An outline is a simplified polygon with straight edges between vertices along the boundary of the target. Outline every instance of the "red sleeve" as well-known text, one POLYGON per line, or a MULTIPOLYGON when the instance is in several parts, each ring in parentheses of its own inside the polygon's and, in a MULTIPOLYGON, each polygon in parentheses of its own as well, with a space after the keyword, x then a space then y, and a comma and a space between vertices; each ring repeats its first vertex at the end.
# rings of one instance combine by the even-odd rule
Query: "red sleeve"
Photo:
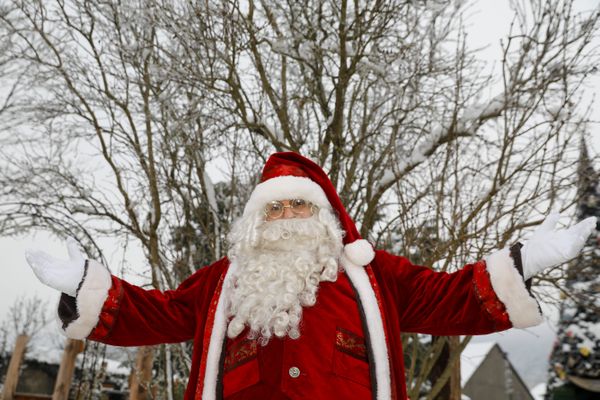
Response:
POLYGON ((227 263, 224 259, 214 264, 199 270, 180 285, 177 289, 165 291, 142 289, 114 276, 101 264, 91 260, 86 261, 84 276, 74 298, 63 293, 59 305, 58 314, 62 322, 62 329, 68 337, 79 339, 88 339, 119 346, 138 346, 186 341, 193 338, 197 327, 203 326, 205 315, 203 310, 207 310, 220 277, 226 269, 227 263))
POLYGON ((394 256, 384 252, 378 252, 378 261, 389 281, 386 285, 395 298, 400 326, 403 331, 440 335, 452 335, 483 334, 508 329, 512 326, 506 307, 496 294, 490 280, 485 261, 465 265, 462 269, 452 273, 436 272, 426 267, 414 265, 406 258, 394 256))
POLYGON ((98 322, 89 335, 89 339, 113 345, 124 346, 136 346, 178 342, 189 340, 193 338, 200 307, 206 299, 210 299, 211 295, 210 282, 211 266, 198 271, 184 282, 176 289, 163 292, 156 290, 146 290, 131 284, 114 276, 111 277, 112 283, 99 315, 98 322))

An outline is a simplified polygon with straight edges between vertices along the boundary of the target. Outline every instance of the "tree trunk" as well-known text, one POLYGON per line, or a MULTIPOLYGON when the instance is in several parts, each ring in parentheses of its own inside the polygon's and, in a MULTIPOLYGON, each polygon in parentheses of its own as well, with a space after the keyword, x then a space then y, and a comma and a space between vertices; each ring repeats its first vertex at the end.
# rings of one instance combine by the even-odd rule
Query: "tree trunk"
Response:
POLYGON ((2 396, 2 400, 13 400, 14 398, 19 377, 19 369, 26 350, 26 346, 29 340, 29 336, 22 334, 16 338, 15 345, 7 371, 6 378, 3 389, 2 396))
MULTIPOLYGON (((429 380, 434 384, 441 378, 448 365, 450 357, 450 349, 448 343, 449 342, 445 342, 439 356, 436 361, 430 372, 429 376, 429 380)), ((438 393, 435 397, 435 400, 450 400, 451 389, 450 388, 450 382, 446 382, 443 387, 438 393)), ((437 341, 445 341, 447 337, 439 336, 432 336, 432 343, 435 343, 437 341)))
POLYGON ((152 375, 153 355, 153 347, 149 346, 143 346, 138 349, 135 367, 130 376, 130 400, 150 400, 152 396, 149 390, 149 387, 152 375))
POLYGON ((75 362, 77 355, 83 351, 85 346, 83 340, 67 339, 66 345, 63 354, 56 380, 52 397, 52 400, 67 400, 68 398, 70 388, 75 367, 75 362))
POLYGON ((435 397, 435 400, 460 400, 462 394, 460 368, 460 355, 454 357, 455 352, 461 352, 460 345, 460 336, 436 337, 432 341, 444 340, 445 342, 440 355, 436 361, 429 375, 432 385, 440 379, 448 379, 442 388, 435 397), (449 367, 450 371, 449 378, 446 371, 449 367))

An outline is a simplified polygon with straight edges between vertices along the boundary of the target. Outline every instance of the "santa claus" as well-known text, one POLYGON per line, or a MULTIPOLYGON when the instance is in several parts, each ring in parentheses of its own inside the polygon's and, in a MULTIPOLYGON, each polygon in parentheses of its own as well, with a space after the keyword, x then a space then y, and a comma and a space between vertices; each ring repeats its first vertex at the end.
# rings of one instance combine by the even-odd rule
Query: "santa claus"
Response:
POLYGON ((451 274, 437 272, 381 250, 375 251, 359 234, 327 176, 318 165, 295 153, 277 153, 270 157, 240 219, 233 224, 229 237, 231 246, 227 257, 199 270, 173 291, 142 290, 111 274, 105 266, 83 257, 72 240, 68 244, 70 259, 64 262, 37 251, 26 256, 39 280, 63 293, 58 311, 65 334, 71 338, 88 339, 119 346, 138 346, 194 340, 194 348, 186 399, 406 399, 400 332, 414 332, 438 335, 471 335, 532 326, 542 321, 538 305, 528 290, 528 279, 541 270, 564 262, 576 256, 596 224, 593 217, 565 230, 553 230, 559 216, 551 215, 527 243, 498 251, 451 274))

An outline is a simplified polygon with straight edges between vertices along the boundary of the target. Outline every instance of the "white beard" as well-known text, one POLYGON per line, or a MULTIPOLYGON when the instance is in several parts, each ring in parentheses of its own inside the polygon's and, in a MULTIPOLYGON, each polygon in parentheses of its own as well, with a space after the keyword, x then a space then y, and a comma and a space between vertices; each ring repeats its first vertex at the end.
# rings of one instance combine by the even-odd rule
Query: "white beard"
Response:
POLYGON ((299 327, 303 308, 313 306, 316 302, 318 288, 321 281, 336 281, 339 270, 339 258, 342 248, 342 233, 336 218, 327 210, 320 210, 319 215, 304 219, 288 219, 262 222, 262 215, 254 235, 248 235, 248 221, 240 220, 235 222, 229 239, 235 244, 229 254, 231 260, 237 267, 227 288, 228 298, 227 310, 230 320, 227 332, 229 338, 235 338, 249 326, 249 337, 258 339, 262 345, 266 344, 273 335, 282 338, 287 336, 296 340, 300 335, 299 327))

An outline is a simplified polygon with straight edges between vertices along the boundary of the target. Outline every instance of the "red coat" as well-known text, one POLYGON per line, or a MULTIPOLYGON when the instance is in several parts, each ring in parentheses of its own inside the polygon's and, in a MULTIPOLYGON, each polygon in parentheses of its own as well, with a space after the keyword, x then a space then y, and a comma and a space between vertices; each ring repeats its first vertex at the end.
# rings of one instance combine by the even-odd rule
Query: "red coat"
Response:
MULTIPOLYGON (((405 258, 378 251, 370 264, 363 267, 342 259, 341 263, 355 291, 365 338, 371 388, 377 399, 406 399, 406 393, 400 332, 414 332, 438 335, 468 335, 489 333, 515 327, 532 326, 542 321, 536 301, 529 294, 507 250, 501 250, 479 262, 467 265, 452 274, 434 272, 427 268, 413 265, 405 258)), ((65 332, 70 337, 85 338, 119 346, 138 346, 194 340, 191 371, 185 397, 189 400, 222 398, 223 352, 226 322, 222 299, 223 281, 228 278, 227 271, 235 267, 224 258, 192 275, 175 290, 163 292, 141 289, 113 276, 100 264, 90 261, 86 264, 86 271, 76 299, 63 294, 59 311, 65 332)), ((310 396, 292 391, 290 398, 331 398, 323 388, 330 383, 316 375, 304 383, 315 387, 310 396), (324 394, 314 397, 314 393, 324 394)), ((347 312, 347 306, 340 306, 339 314, 347 312)), ((318 309, 319 301, 313 308, 318 309)))
POLYGON ((317 305, 303 309, 302 322, 302 334, 298 340, 272 338, 266 346, 262 346, 255 340, 250 340, 244 332, 233 340, 227 339, 222 370, 223 396, 225 400, 265 399, 278 400, 298 398, 307 399, 317 399, 321 398, 336 399, 371 400, 371 384, 367 350, 363 328, 355 292, 346 274, 340 273, 336 282, 322 282, 319 288, 317 305))

